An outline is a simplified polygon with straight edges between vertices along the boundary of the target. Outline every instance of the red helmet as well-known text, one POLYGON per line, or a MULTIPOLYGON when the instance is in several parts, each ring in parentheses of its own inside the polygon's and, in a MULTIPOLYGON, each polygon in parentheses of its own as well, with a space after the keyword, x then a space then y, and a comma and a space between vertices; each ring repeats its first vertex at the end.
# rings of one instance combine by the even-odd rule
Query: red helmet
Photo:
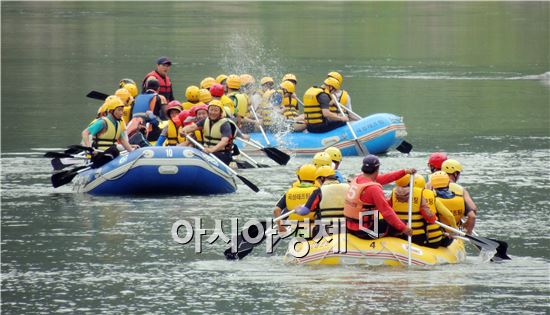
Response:
POLYGON ((167 107, 166 112, 168 112, 173 109, 178 110, 180 113, 183 110, 180 102, 176 100, 173 100, 167 104, 167 107))
POLYGON ((445 153, 441 152, 435 152, 431 154, 428 161, 428 166, 435 168, 439 170, 440 170, 443 162, 448 159, 447 155, 445 153))
POLYGON ((183 110, 183 112, 182 110, 178 116, 179 121, 185 125, 185 121, 188 117, 190 114, 190 110, 183 110))
POLYGON ((210 87, 210 91, 211 95, 217 97, 221 97, 224 93, 224 86, 218 83, 216 84, 215 84, 210 87))
POLYGON ((190 110, 190 115, 192 116, 196 116, 197 111, 202 110, 208 111, 208 105, 204 104, 200 104, 202 105, 193 106, 190 110))

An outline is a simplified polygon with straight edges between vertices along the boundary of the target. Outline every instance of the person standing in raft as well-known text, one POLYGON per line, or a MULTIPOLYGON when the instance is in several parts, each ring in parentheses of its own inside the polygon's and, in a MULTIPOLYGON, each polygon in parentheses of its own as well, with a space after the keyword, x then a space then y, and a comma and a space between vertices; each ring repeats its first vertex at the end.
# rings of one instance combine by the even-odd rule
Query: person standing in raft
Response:
POLYGON ((160 87, 159 94, 164 96, 169 102, 174 100, 173 91, 171 81, 168 75, 169 70, 172 64, 171 60, 167 57, 160 57, 157 61, 156 69, 148 73, 143 80, 142 85, 142 93, 146 91, 148 88, 146 83, 152 78, 155 78, 159 83, 160 87))
POLYGON ((331 95, 340 88, 340 84, 338 80, 329 76, 321 87, 311 87, 306 91, 303 99, 305 119, 307 126, 307 130, 312 133, 324 133, 343 126, 349 121, 348 117, 339 115, 339 111, 337 106, 333 101, 331 95))
POLYGON ((205 148, 204 152, 213 154, 227 165, 229 165, 232 160, 233 142, 233 135, 235 130, 231 129, 233 125, 224 117, 224 108, 219 100, 212 100, 208 107, 208 116, 207 118, 187 126, 182 129, 182 136, 193 132, 196 130, 202 130, 203 144, 205 148))
POLYGON ((103 117, 99 118, 95 122, 81 132, 84 146, 91 147, 104 151, 120 142, 125 149, 129 152, 133 151, 133 147, 129 144, 126 132, 126 127, 124 122, 122 119, 124 104, 117 96, 112 95, 105 100, 104 107, 106 109, 107 115, 103 117), (90 138, 93 137, 93 142, 91 143, 90 138))
POLYGON ((397 235, 401 233, 412 236, 412 229, 402 222, 395 212, 388 203, 385 197, 382 189, 382 185, 392 182, 402 177, 407 174, 413 174, 417 171, 414 168, 410 169, 404 169, 384 174, 379 174, 380 161, 375 155, 368 155, 363 160, 362 173, 351 182, 350 187, 345 199, 344 212, 346 219, 346 226, 348 233, 364 239, 373 239, 389 235, 397 235), (378 218, 374 210, 378 210, 383 215, 383 219, 378 218), (378 223, 378 232, 375 228, 375 219, 378 223), (367 211, 374 211, 374 213, 362 213, 367 211))

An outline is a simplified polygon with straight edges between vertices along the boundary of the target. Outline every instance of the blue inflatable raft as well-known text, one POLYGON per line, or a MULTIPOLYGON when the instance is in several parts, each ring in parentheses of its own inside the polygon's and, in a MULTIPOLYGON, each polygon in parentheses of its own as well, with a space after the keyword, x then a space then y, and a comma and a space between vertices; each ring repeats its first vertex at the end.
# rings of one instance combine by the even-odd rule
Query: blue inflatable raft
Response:
POLYGON ((148 147, 138 149, 128 154, 119 157, 97 169, 88 169, 81 172, 74 180, 74 191, 96 195, 149 195, 154 194, 159 195, 201 195, 231 193, 236 191, 237 187, 235 179, 224 165, 208 155, 194 148, 173 146, 171 147, 148 147))
MULTIPOLYGON (((344 156, 352 156, 361 155, 357 148, 351 132, 346 125, 325 133, 319 133, 293 132, 285 134, 267 134, 271 146, 281 149, 286 149, 299 155, 312 155, 331 146, 339 148, 344 156)), ((350 123, 359 141, 363 143, 371 154, 378 154, 383 153, 395 148, 401 144, 407 134, 406 130, 402 117, 387 113, 377 113, 350 123)), ((267 143, 261 133, 250 133, 251 139, 261 143, 262 145, 267 146, 267 143)), ((240 141, 237 141, 238 147, 247 151, 256 151, 257 149, 240 141)))

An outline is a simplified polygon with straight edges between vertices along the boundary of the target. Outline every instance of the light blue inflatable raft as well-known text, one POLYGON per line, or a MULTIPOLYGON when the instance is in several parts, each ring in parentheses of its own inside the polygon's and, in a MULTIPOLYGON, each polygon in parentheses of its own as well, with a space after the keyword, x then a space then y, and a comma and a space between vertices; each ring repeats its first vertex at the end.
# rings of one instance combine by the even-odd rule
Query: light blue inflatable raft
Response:
POLYGON ((73 189, 77 192, 87 193, 95 195, 201 195, 231 193, 236 191, 237 187, 235 180, 231 173, 227 170, 226 166, 195 148, 174 146, 170 147, 152 147, 140 148, 126 155, 120 156, 99 168, 85 170, 78 174, 74 181, 73 189))
MULTIPOLYGON (((288 150, 299 155, 312 155, 331 146, 339 148, 344 156, 354 156, 361 155, 357 148, 351 132, 347 126, 343 126, 326 133, 310 133, 302 132, 281 134, 267 134, 270 144, 268 145, 261 133, 250 133, 251 138, 265 146, 270 146, 288 150)), ((363 143, 371 154, 378 154, 386 152, 399 146, 403 142, 407 132, 402 117, 387 113, 377 113, 350 123, 359 141, 363 143)), ((257 149, 240 141, 237 141, 238 146, 245 151, 256 151, 257 149)))

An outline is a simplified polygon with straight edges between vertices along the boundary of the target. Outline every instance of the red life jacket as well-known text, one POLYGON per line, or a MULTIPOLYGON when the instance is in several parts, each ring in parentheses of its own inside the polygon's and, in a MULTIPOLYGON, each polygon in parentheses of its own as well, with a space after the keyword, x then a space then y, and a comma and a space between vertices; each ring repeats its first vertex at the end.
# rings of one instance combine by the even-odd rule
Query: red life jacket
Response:
POLYGON ((171 101, 170 97, 172 94, 172 85, 169 76, 163 77, 155 70, 153 70, 146 75, 142 83, 142 87, 146 86, 145 85, 146 79, 151 76, 154 76, 159 82, 160 88, 158 93, 164 96, 170 101, 171 101))
POLYGON ((372 215, 364 216, 360 222, 361 212, 372 210, 376 210, 375 205, 365 204, 361 199, 361 197, 363 190, 370 186, 382 186, 378 183, 372 181, 361 184, 358 183, 358 175, 350 184, 350 188, 347 195, 346 195, 344 207, 344 216, 347 218, 346 223, 347 229, 355 231, 360 230, 360 223, 362 223, 363 228, 372 229, 375 218, 372 215))

